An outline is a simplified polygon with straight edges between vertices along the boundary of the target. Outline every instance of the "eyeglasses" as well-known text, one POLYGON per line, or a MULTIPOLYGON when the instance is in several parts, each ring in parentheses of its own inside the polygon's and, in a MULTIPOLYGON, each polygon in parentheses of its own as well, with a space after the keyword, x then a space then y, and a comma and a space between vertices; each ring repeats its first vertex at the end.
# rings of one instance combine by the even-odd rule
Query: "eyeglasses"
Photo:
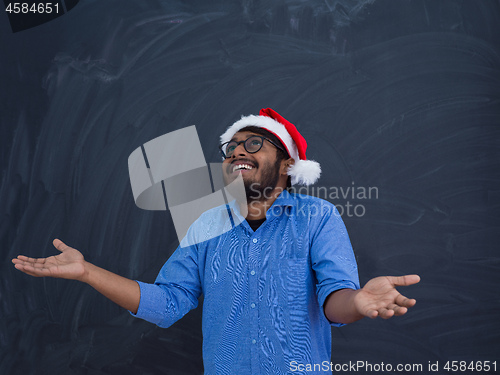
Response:
POLYGON ((262 147, 265 139, 279 149, 287 153, 285 149, 274 142, 262 136, 254 136, 248 137, 248 139, 238 142, 233 140, 225 143, 219 146, 219 148, 224 158, 230 158, 233 154, 238 145, 243 144, 245 150, 249 153, 255 153, 259 151, 262 147))

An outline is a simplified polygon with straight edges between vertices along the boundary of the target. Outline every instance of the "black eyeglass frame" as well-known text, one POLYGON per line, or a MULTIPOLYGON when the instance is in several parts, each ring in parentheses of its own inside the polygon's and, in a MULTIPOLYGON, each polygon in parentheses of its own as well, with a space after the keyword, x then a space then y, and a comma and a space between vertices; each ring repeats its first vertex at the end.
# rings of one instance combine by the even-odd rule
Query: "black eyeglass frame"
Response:
POLYGON ((253 135, 248 138, 244 140, 237 142, 233 140, 224 143, 219 146, 219 149, 224 159, 230 158, 232 155, 228 157, 227 157, 225 152, 223 150, 224 147, 233 142, 236 144, 235 149, 241 144, 243 143, 244 148, 247 152, 252 154, 258 152, 262 147, 265 139, 277 148, 288 154, 288 153, 284 148, 267 138, 263 136, 255 135, 253 135), (252 152, 247 149, 246 142, 253 138, 258 138, 262 141, 260 146, 257 150, 252 152))

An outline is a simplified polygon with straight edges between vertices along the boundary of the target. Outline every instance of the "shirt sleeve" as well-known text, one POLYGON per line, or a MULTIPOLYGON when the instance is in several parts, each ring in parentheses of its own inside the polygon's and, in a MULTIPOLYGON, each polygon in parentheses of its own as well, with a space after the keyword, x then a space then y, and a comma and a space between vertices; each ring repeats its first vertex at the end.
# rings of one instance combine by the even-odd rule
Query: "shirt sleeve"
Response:
MULTIPOLYGON (((326 299, 334 291, 347 288, 356 290, 360 288, 357 265, 351 243, 345 226, 338 211, 336 210, 335 206, 325 201, 321 206, 316 215, 311 215, 311 221, 315 229, 312 234, 311 241, 311 261, 317 280, 317 289, 318 303, 322 309, 326 299)), ((333 326, 340 326, 344 324, 332 323, 333 326)))
POLYGON ((198 300, 202 290, 198 268, 197 255, 197 247, 195 245, 184 247, 178 247, 160 271, 154 284, 149 284, 138 281, 141 294, 139 307, 136 314, 130 313, 134 316, 148 321, 165 328, 170 326, 198 305, 198 300))

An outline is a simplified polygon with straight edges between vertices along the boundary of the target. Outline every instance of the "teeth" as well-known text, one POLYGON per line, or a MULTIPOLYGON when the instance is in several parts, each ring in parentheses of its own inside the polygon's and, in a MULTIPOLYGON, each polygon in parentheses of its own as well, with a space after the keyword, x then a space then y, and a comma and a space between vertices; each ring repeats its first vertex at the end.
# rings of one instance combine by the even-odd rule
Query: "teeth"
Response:
POLYGON ((235 165, 233 168, 233 172, 235 172, 235 171, 244 169, 249 170, 253 169, 253 167, 249 165, 245 164, 238 164, 240 165, 235 165))

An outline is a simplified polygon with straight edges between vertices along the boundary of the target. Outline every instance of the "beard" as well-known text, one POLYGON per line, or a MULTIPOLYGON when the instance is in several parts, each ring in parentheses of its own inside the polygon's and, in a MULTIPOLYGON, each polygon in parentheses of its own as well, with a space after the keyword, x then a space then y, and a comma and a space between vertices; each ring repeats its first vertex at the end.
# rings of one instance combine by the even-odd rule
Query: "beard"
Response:
POLYGON ((277 157, 276 160, 271 166, 271 163, 265 163, 269 165, 263 166, 261 181, 245 180, 244 178, 244 184, 247 201, 248 203, 254 201, 265 201, 270 198, 272 193, 276 187, 277 183, 279 179, 279 173, 281 162, 277 157))

